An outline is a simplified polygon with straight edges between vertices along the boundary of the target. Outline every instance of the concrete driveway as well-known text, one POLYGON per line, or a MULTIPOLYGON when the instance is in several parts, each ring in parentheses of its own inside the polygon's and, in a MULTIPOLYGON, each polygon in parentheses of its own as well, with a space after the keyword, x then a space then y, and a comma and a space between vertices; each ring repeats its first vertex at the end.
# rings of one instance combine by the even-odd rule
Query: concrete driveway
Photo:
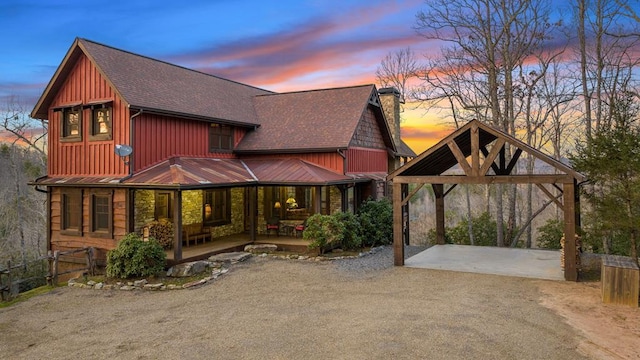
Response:
POLYGON ((436 245, 405 260, 405 267, 456 271, 463 272, 489 274, 555 280, 564 280, 564 272, 560 265, 560 252, 552 250, 543 250, 457 245, 436 245))

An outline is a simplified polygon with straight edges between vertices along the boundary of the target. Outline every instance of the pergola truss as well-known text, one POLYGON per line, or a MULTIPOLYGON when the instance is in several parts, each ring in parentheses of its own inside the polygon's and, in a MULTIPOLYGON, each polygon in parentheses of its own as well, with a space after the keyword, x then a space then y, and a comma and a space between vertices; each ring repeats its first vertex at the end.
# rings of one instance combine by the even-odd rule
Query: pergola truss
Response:
POLYGON ((436 239, 438 244, 444 244, 445 216, 444 218, 445 196, 459 184, 534 184, 564 212, 565 254, 565 280, 577 281, 577 272, 575 239, 576 229, 580 225, 578 185, 586 178, 568 166, 533 148, 512 136, 476 120, 472 120, 411 161, 390 174, 387 179, 393 183, 394 237, 394 262, 396 266, 404 266, 404 244, 408 242, 408 232, 402 222, 408 220, 409 200, 426 184, 431 184, 435 195, 436 217, 436 239), (539 173, 535 169, 532 173, 518 174, 513 173, 523 152, 549 165, 553 172, 539 173), (464 174, 445 174, 457 165, 464 174), (544 185, 550 184, 559 192, 557 196, 544 185), (406 188, 410 184, 420 184, 409 193, 406 188), (445 190, 445 184, 451 185, 445 190), (509 152, 512 156, 507 159, 509 152))

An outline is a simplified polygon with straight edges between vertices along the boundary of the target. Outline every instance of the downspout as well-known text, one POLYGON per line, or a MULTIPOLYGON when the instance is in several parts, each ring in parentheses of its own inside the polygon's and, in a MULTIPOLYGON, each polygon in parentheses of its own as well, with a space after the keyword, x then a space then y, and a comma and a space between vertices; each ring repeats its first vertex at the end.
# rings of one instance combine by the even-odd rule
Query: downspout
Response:
MULTIPOLYGON (((129 144, 133 149, 134 133, 135 129, 134 124, 134 118, 142 114, 143 110, 141 108, 138 112, 130 116, 130 139, 129 144)), ((133 176, 134 160, 134 156, 133 152, 130 156, 129 161, 129 174, 123 178, 122 177, 119 181, 120 184, 133 176)))
MULTIPOLYGON (((39 192, 48 194, 48 190, 43 190, 39 188, 37 184, 34 187, 35 190, 39 192)), ((35 179, 34 183, 36 183, 42 179, 46 178, 47 176, 48 175, 44 175, 40 177, 39 177, 36 179, 35 179)))

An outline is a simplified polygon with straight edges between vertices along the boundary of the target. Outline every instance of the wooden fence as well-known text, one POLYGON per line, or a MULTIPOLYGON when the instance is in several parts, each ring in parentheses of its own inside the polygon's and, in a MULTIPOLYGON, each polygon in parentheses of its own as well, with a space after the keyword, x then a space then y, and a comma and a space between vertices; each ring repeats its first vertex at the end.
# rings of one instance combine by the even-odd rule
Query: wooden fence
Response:
POLYGON ((28 262, 23 264, 16 265, 12 265, 11 261, 8 261, 4 269, 0 268, 0 299, 3 301, 10 301, 18 295, 18 285, 23 282, 36 279, 45 278, 48 285, 58 285, 58 276, 82 271, 91 275, 95 275, 95 249, 91 247, 86 247, 80 249, 61 251, 57 250, 53 252, 49 251, 47 255, 28 262), (30 264, 34 264, 46 260, 49 264, 47 274, 26 278, 16 279, 16 269, 26 270, 30 264), (61 257, 75 255, 80 253, 85 253, 85 263, 80 267, 60 271, 59 266, 61 257))

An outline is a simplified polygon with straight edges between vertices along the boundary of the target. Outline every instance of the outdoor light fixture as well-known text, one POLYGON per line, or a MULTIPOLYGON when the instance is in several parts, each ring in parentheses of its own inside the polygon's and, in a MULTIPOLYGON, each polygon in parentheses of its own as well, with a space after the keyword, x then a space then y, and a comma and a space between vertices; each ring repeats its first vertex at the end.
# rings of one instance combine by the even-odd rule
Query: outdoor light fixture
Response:
POLYGON ((276 209, 280 209, 281 207, 281 203, 278 201, 276 201, 274 205, 275 210, 276 209))
POLYGON ((297 203, 294 197, 289 197, 286 201, 288 208, 297 208, 297 203))

